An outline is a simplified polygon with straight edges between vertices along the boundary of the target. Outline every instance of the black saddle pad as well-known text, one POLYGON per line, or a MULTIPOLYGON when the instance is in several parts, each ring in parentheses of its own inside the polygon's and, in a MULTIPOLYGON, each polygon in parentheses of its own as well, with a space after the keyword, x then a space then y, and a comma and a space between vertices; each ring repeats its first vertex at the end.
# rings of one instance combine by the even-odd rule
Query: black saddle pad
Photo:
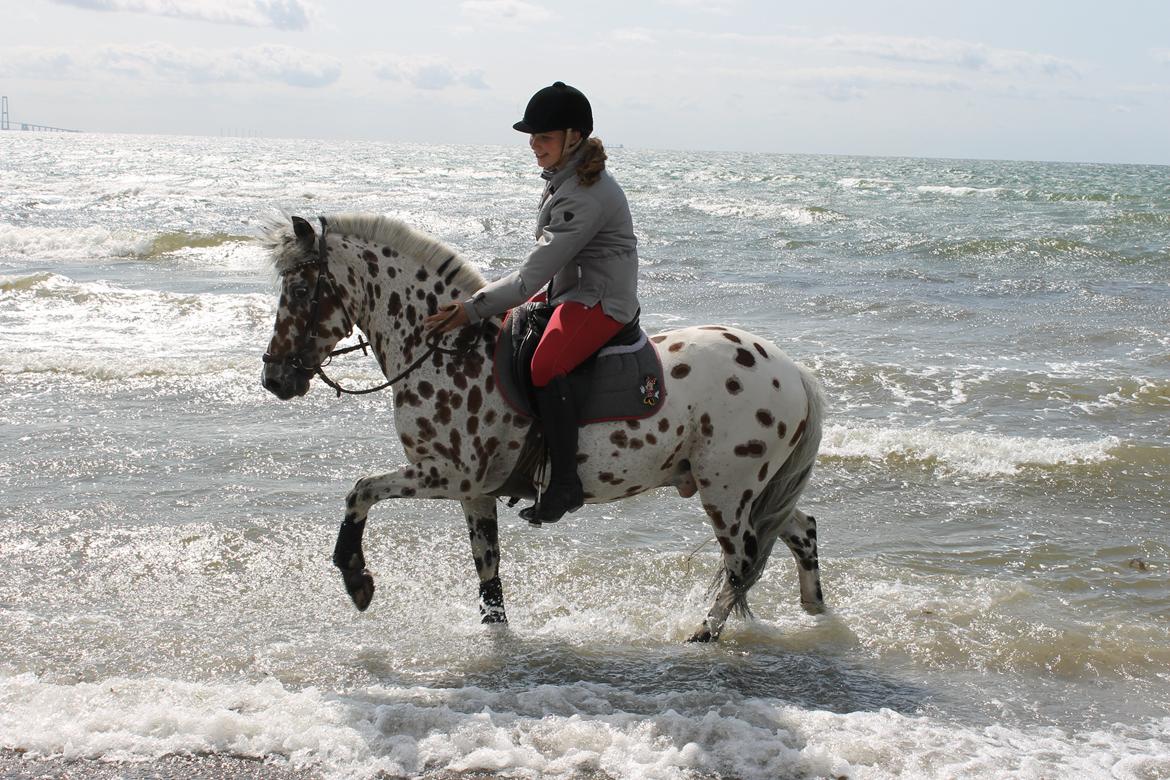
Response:
MULTIPOLYGON (((569 375, 580 424, 608 421, 642 419, 654 415, 661 407, 666 396, 662 365, 655 346, 635 320, 592 357, 583 363, 569 375)), ((514 410, 528 417, 537 417, 530 379, 530 360, 551 308, 544 304, 525 304, 509 312, 497 340, 494 353, 494 374, 496 385, 514 410)))

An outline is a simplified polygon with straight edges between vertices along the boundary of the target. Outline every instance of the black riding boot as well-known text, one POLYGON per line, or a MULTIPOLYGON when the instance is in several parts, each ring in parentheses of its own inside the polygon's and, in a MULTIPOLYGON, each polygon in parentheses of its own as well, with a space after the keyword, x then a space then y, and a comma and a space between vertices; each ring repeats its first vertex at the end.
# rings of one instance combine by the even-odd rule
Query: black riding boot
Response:
POLYGON ((578 421, 570 384, 566 376, 558 375, 545 387, 536 389, 536 399, 551 463, 550 485, 535 505, 521 511, 519 516, 535 524, 556 522, 567 512, 574 512, 583 505, 583 489, 577 474, 578 421))

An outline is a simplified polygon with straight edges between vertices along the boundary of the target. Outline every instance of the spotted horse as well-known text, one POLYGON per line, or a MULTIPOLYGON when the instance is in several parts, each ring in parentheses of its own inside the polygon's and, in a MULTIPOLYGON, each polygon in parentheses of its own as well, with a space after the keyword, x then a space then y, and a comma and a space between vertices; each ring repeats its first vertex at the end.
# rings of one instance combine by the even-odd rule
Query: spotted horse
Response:
MULTIPOLYGON (((366 610, 375 591, 362 549, 362 538, 371 506, 390 498, 457 499, 465 512, 479 585, 482 622, 506 622, 499 564, 497 498, 535 496, 532 420, 511 410, 494 383, 491 359, 502 321, 498 317, 445 336, 425 334, 422 319, 449 303, 464 300, 486 283, 477 269, 444 244, 396 220, 376 215, 348 214, 321 218, 321 232, 301 217, 269 224, 262 237, 282 282, 274 330, 264 358, 262 386, 284 401, 307 393, 314 374, 329 382, 321 367, 356 325, 393 388, 395 426, 409 462, 386 474, 359 479, 349 494, 333 557, 356 608, 366 610)), ((581 429, 578 467, 587 503, 606 503, 672 485, 686 498, 698 493, 723 555, 714 601, 691 641, 716 640, 732 611, 747 615, 747 592, 757 582, 778 537, 796 558, 801 604, 811 614, 823 611, 814 518, 796 507, 809 478, 821 439, 824 401, 816 379, 767 340, 733 327, 706 324, 654 334, 668 384, 658 413, 649 419, 595 423, 581 429)))

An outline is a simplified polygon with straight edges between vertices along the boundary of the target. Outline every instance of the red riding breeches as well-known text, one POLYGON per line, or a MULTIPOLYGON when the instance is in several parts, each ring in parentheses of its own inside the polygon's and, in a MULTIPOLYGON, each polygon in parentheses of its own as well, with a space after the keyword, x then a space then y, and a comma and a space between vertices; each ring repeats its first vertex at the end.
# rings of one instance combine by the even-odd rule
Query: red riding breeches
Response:
POLYGON ((543 388, 557 375, 566 375, 596 352, 620 331, 624 325, 603 313, 600 303, 589 308, 577 302, 567 302, 557 306, 533 355, 531 363, 531 375, 534 386, 543 388))

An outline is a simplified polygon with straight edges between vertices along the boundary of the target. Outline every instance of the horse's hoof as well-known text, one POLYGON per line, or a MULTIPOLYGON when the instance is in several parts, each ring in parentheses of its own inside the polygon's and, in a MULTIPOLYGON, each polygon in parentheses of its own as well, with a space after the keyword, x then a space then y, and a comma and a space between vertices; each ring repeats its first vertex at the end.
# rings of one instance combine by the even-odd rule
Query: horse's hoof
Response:
POLYGON ((811 615, 817 615, 824 614, 825 610, 825 606, 823 602, 805 602, 801 601, 801 606, 805 612, 811 615))
POLYGON ((364 612, 369 606, 372 600, 375 589, 373 578, 367 569, 357 570, 343 570, 342 575, 345 586, 348 593, 357 609, 364 612))
POLYGON ((715 641, 716 637, 712 634, 708 628, 704 626, 697 631, 686 641, 689 643, 709 643, 715 641))
POLYGON ((506 615, 502 609, 486 609, 482 611, 481 624, 487 625, 490 624, 504 624, 508 623, 506 615))

